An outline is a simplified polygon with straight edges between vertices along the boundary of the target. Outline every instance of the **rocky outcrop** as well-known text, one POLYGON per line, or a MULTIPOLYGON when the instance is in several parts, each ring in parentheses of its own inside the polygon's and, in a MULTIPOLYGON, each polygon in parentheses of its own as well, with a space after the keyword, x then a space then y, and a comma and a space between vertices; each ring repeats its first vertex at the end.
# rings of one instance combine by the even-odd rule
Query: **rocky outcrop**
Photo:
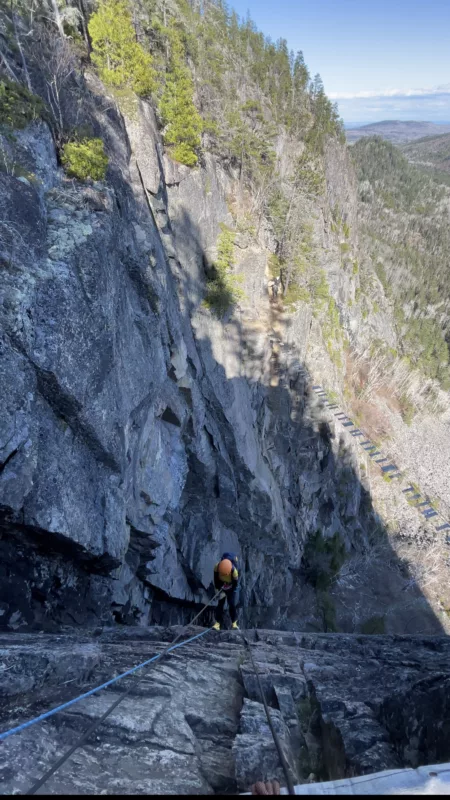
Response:
MULTIPOLYGON (((202 794, 246 792, 254 781, 276 778, 285 784, 247 651, 238 633, 210 634, 173 652, 165 660, 57 714, 53 718, 7 739, 1 747, 0 768, 2 793, 24 792, 121 694, 132 688, 129 694, 98 730, 44 786, 49 793, 202 794)), ((450 655, 448 639, 433 637, 375 637, 284 633, 260 630, 247 632, 274 722, 296 783, 349 777, 450 759, 446 702, 450 655)), ((2 730, 75 696, 161 651, 175 634, 165 629, 122 629, 98 631, 96 636, 7 634, 0 638, 2 669, 0 680, 2 730)))

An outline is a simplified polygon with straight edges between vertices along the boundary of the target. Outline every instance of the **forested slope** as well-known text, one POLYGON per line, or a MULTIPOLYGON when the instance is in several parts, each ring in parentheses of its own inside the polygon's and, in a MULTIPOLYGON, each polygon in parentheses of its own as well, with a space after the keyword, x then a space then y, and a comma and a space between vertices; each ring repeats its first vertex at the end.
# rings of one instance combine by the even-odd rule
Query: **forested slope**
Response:
POLYGON ((362 231, 365 237, 365 257, 381 281, 386 295, 392 303, 400 352, 412 365, 420 368, 426 376, 437 378, 445 389, 450 389, 449 357, 448 344, 449 339, 450 283, 449 279, 450 233, 448 225, 450 194, 446 188, 409 162, 396 147, 378 138, 360 140, 351 150, 360 185, 362 231))

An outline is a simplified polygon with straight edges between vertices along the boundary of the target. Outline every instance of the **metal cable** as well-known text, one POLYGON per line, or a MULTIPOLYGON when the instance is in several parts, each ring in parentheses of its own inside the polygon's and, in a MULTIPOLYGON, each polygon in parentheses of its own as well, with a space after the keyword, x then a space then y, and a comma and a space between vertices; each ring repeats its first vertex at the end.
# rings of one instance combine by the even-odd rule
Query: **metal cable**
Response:
POLYGON ((286 778, 289 795, 295 795, 295 788, 288 763, 285 755, 278 735, 274 727, 262 685, 259 672, 256 666, 253 656, 251 647, 247 639, 244 635, 242 631, 240 631, 241 635, 249 653, 252 664, 257 680, 268 723, 271 733, 275 743, 282 767, 286 778))
MULTIPOLYGON (((27 791, 22 794, 26 795, 34 795, 49 779, 71 756, 78 748, 84 744, 89 737, 117 707, 131 692, 134 687, 133 683, 104 713, 99 719, 95 720, 71 748, 57 760, 55 764, 37 781, 27 791)), ((210 629, 208 629, 178 645, 176 644, 183 634, 182 630, 173 641, 159 654, 153 659, 153 663, 161 659, 172 650, 185 644, 208 633, 210 629)), ((220 589, 192 620, 188 625, 193 625, 205 610, 218 596, 222 590, 220 589)))

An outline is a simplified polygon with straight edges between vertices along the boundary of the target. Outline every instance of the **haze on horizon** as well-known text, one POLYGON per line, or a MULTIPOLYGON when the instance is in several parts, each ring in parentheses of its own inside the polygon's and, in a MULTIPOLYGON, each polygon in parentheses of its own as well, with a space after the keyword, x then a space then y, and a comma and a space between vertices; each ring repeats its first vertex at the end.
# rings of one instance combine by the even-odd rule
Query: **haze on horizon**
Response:
POLYGON ((248 12, 259 29, 274 41, 285 37, 290 50, 302 50, 311 74, 320 73, 328 96, 338 103, 340 113, 346 126, 365 124, 382 120, 406 120, 442 122, 450 122, 450 0, 396 0, 368 0, 364 4, 357 0, 295 0, 277 0, 231 0, 230 5, 244 19, 248 12))

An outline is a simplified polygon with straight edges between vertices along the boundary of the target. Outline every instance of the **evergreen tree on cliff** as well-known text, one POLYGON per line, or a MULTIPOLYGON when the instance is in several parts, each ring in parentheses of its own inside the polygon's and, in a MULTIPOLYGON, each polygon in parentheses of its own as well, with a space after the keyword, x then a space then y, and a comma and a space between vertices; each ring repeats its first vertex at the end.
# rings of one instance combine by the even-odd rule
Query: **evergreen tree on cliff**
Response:
POLYGON ((170 56, 168 70, 163 94, 161 98, 159 108, 163 122, 166 127, 164 134, 165 143, 171 147, 171 154, 174 159, 189 166, 195 166, 198 160, 196 152, 201 143, 200 135, 203 127, 202 120, 193 102, 194 86, 190 71, 185 62, 185 51, 180 32, 172 24, 169 29, 170 56))
POLYGON ((101 78, 107 84, 118 87, 128 87, 140 95, 149 95, 154 88, 155 82, 151 55, 142 48, 136 40, 128 3, 124 0, 100 0, 97 11, 92 15, 88 26, 93 48, 92 61, 97 66, 101 78))

